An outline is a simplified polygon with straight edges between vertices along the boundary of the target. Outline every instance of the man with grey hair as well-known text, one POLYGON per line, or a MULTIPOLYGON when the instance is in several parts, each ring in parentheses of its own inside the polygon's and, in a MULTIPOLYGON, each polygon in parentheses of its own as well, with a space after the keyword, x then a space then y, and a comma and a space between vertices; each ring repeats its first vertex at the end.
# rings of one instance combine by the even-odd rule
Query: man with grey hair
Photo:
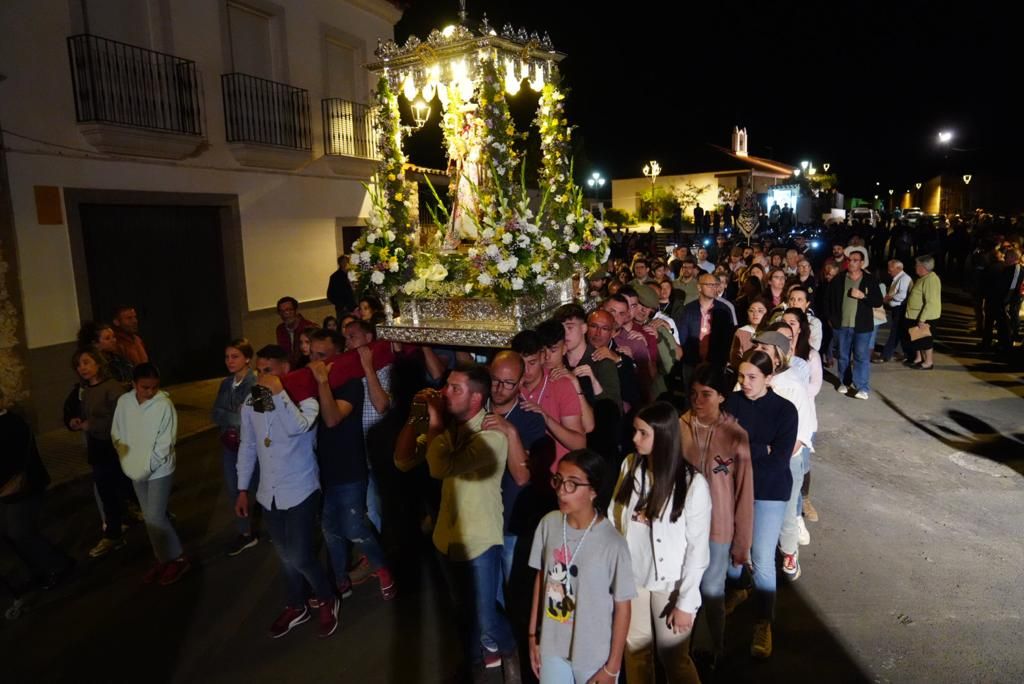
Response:
POLYGON ((890 314, 890 333, 887 341, 880 356, 871 360, 875 363, 891 362, 898 342, 904 352, 904 356, 910 356, 903 332, 903 322, 906 310, 906 300, 913 280, 904 270, 903 263, 895 258, 888 262, 887 267, 891 280, 887 293, 883 298, 884 305, 890 314))

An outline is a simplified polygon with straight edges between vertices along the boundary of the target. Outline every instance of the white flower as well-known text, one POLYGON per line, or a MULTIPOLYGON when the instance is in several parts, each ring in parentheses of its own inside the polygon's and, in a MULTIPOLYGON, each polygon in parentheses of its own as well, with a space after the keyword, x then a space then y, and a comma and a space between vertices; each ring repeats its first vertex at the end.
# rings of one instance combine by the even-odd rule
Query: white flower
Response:
POLYGON ((435 282, 441 282, 447 277, 448 273, 447 269, 441 264, 435 262, 428 271, 425 277, 428 280, 435 282))
POLYGON ((360 260, 364 263, 369 263, 371 260, 371 255, 369 251, 364 251, 361 253, 360 260))
POLYGON ((396 238, 396 234, 391 230, 387 230, 385 233, 385 236, 388 242, 393 242, 396 238))
POLYGON ((399 264, 397 260, 391 260, 389 263, 389 272, 395 273, 399 271, 399 264))
POLYGON ((540 239, 541 244, 544 249, 548 250, 552 249, 553 244, 550 238, 546 236, 542 236, 540 239))
POLYGON ((522 290, 524 285, 523 279, 518 277, 514 277, 511 279, 512 289, 515 290, 522 290))
POLYGON ((580 250, 580 246, 574 242, 570 242, 568 246, 568 251, 572 254, 577 254, 580 250))
POLYGON ((493 259, 499 257, 499 249, 497 245, 492 244, 487 246, 486 251, 487 256, 493 259))
POLYGON ((360 256, 358 252, 354 252, 350 257, 350 264, 353 265, 358 265, 360 261, 360 256))
POLYGON ((518 238, 517 243, 520 248, 525 248, 529 247, 530 243, 530 239, 527 235, 523 234, 518 238))
POLYGON ((470 247, 467 251, 467 257, 471 259, 475 258, 479 253, 479 252, 476 248, 470 247))
POLYGON ((533 272, 539 274, 544 270, 544 265, 539 261, 533 263, 531 267, 533 272))
POLYGON ((505 232, 502 237, 502 242, 507 245, 511 244, 514 238, 513 233, 505 232))
POLYGON ((367 234, 366 239, 369 244, 374 244, 379 237, 379 235, 376 231, 372 231, 367 234))
POLYGON ((577 219, 575 215, 573 214, 569 214, 566 218, 566 222, 570 225, 576 224, 575 223, 577 219))
POLYGON ((528 223, 525 228, 526 232, 531 234, 535 234, 539 232, 538 226, 528 223))
POLYGON ((505 174, 505 167, 498 164, 495 168, 497 175, 501 176, 505 174))
POLYGON ((351 283, 355 283, 358 281, 358 277, 355 271, 349 271, 347 275, 348 275, 349 280, 351 283))
POLYGON ((410 280, 402 287, 403 292, 410 295, 415 294, 424 290, 426 286, 425 280, 421 278, 418 279, 410 280))
POLYGON ((472 292, 473 286, 471 282, 467 282, 464 286, 464 290, 466 294, 468 294, 472 292))
POLYGON ((494 230, 489 227, 483 230, 480 237, 484 240, 489 240, 493 239, 494 235, 494 230))
POLYGON ((478 282, 481 286, 488 287, 493 283, 492 279, 490 275, 486 273, 480 273, 477 279, 478 282))
POLYGON ((377 285, 379 285, 383 283, 385 279, 385 274, 381 271, 375 271, 371 274, 371 282, 377 285))

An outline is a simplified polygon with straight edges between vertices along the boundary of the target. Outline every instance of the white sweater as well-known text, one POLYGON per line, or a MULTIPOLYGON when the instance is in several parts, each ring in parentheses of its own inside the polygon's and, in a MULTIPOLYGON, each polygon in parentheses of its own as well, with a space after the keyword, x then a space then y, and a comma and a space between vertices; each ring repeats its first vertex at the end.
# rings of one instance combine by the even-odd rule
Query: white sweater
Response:
POLYGON ((171 475, 175 468, 175 445, 177 433, 177 417, 175 407, 166 392, 160 391, 151 399, 140 405, 133 390, 121 395, 116 405, 111 432, 112 441, 119 455, 122 469, 127 476, 134 481, 154 480, 171 475))

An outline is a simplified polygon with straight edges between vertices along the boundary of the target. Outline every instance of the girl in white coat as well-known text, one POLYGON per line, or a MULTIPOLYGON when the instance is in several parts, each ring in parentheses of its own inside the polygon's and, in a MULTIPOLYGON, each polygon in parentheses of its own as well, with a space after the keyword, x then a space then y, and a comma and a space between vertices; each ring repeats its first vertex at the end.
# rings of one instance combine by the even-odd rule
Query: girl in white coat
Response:
POLYGON ((665 402, 658 402, 639 411, 634 421, 636 451, 624 460, 612 502, 612 521, 626 539, 631 555, 638 596, 633 601, 626 645, 626 670, 630 684, 654 683, 654 653, 656 649, 669 683, 698 682, 699 678, 689 654, 689 640, 695 616, 701 603, 700 582, 709 562, 709 539, 711 515, 711 498, 706 480, 682 458, 679 416, 675 408, 665 402))

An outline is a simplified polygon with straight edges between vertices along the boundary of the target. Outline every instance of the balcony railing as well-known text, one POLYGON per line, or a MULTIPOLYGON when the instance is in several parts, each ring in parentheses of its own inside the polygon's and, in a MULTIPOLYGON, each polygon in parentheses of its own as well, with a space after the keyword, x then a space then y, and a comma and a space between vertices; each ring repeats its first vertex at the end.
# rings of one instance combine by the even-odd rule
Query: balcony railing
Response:
POLYGON ((322 99, 322 117, 325 155, 344 156, 375 160, 379 159, 378 140, 373 111, 370 106, 336 98, 322 99))
POLYGON ((225 113, 226 136, 229 143, 252 143, 277 146, 301 150, 311 150, 311 134, 308 90, 240 73, 222 74, 222 85, 225 113))
POLYGON ((200 81, 196 65, 193 61, 92 35, 83 34, 68 37, 68 45, 77 122, 82 123, 105 123, 199 136, 202 132, 200 81))

